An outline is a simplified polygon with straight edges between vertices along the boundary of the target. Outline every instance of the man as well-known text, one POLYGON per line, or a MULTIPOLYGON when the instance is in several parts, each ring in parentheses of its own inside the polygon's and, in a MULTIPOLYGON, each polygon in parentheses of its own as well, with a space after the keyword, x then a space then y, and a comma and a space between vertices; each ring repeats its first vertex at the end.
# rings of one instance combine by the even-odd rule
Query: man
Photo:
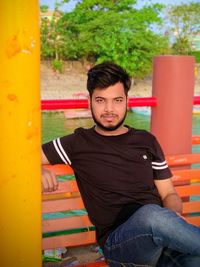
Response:
MULTIPOLYGON (((181 216, 182 203, 173 186, 171 179, 172 175, 165 160, 162 150, 155 137, 147 131, 134 129, 124 125, 127 109, 127 96, 131 84, 130 79, 126 71, 116 64, 110 62, 106 62, 95 66, 88 72, 87 88, 90 96, 90 106, 95 126, 89 129, 77 128, 74 133, 43 145, 42 164, 52 164, 63 163, 72 165, 83 200, 91 221, 96 227, 97 240, 110 266, 116 267, 121 266, 169 266, 200 267, 200 229, 187 223, 181 216)), ((58 186, 56 179, 51 173, 43 170, 43 191, 49 191, 56 190, 58 186)))

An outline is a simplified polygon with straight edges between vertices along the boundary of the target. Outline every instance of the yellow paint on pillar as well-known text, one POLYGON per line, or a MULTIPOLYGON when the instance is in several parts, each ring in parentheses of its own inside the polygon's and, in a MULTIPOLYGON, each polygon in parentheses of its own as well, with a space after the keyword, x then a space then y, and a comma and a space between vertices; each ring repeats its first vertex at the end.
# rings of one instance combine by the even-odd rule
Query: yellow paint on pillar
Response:
POLYGON ((40 71, 39 65, 40 57, 39 22, 39 1, 35 0, 5 0, 7 1, 0 1, 0 55, 1 62, 0 67, 0 123, 1 127, 0 134, 0 213, 0 265, 4 267, 41 267, 41 198, 40 163, 40 133, 41 129, 40 124, 40 79, 39 75, 40 71))

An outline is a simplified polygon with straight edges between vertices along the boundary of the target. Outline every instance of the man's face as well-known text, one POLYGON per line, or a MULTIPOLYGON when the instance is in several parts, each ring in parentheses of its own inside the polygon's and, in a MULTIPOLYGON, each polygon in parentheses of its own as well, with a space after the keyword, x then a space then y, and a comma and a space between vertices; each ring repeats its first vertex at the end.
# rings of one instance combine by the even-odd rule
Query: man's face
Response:
POLYGON ((116 131, 120 128, 121 128, 125 119, 127 111, 127 97, 124 91, 124 88, 122 83, 119 82, 115 84, 104 89, 100 89, 96 88, 93 92, 92 96, 90 100, 90 105, 93 118, 97 126, 101 131, 106 132, 116 131))

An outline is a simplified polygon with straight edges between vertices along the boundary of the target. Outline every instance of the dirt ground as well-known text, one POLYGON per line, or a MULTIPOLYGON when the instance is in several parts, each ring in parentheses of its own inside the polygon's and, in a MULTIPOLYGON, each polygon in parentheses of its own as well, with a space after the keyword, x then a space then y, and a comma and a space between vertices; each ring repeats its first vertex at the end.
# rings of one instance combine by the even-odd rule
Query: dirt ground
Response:
MULTIPOLYGON (((64 73, 62 74, 56 72, 51 68, 50 63, 41 63, 41 99, 58 99, 75 98, 74 94, 79 93, 87 93, 86 86, 87 72, 86 68, 82 67, 81 63, 76 63, 66 64, 64 69, 64 73)), ((129 96, 143 97, 147 96, 151 96, 152 86, 152 82, 151 78, 149 78, 144 80, 137 83, 137 85, 132 85, 131 89, 129 93, 129 96)), ((195 94, 200 96, 200 65, 198 68, 198 74, 196 78, 195 87, 195 94)))
POLYGON ((62 260, 62 261, 55 262, 47 261, 43 262, 43 267, 67 267, 82 264, 97 262, 104 260, 103 256, 99 254, 96 250, 97 246, 93 245, 89 245, 89 246, 76 247, 72 248, 67 248, 67 250, 65 254, 63 255, 62 260))

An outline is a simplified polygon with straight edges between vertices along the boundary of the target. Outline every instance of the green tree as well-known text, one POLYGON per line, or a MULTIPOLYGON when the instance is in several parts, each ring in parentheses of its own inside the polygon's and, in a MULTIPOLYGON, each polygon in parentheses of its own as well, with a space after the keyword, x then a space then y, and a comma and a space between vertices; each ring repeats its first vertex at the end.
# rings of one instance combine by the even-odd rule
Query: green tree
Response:
POLYGON ((43 13, 47 12, 49 8, 48 5, 41 5, 40 7, 40 11, 43 13))
MULTIPOLYGON (((54 4, 55 5, 55 9, 53 10, 52 17, 41 17, 40 34, 41 32, 41 55, 42 59, 54 59, 59 60, 63 58, 63 52, 66 48, 65 41, 65 36, 64 36, 61 28, 62 26, 59 22, 60 18, 63 16, 63 12, 60 11, 60 7, 61 8, 63 3, 59 1, 56 0, 54 4)), ((48 6, 46 5, 42 5, 41 7, 40 5, 41 12, 47 12, 48 10, 48 6)), ((65 2, 69 2, 69 0, 65 0, 65 2)))
POLYGON ((77 5, 73 11, 64 15, 59 22, 61 24, 62 32, 68 45, 64 55, 68 58, 81 59, 84 61, 92 61, 96 63, 99 63, 106 60, 112 60, 126 68, 133 77, 141 78, 148 74, 151 68, 152 57, 157 54, 161 54, 165 52, 167 47, 167 42, 166 38, 160 36, 153 32, 151 29, 152 24, 160 24, 162 21, 159 14, 164 5, 155 4, 138 9, 135 7, 137 0, 84 0, 82 1, 77 1, 77 5))
POLYGON ((191 50, 192 37, 195 36, 196 33, 200 32, 200 3, 196 2, 190 2, 188 3, 175 6, 171 6, 167 11, 167 19, 168 19, 170 23, 169 30, 173 34, 174 40, 173 46, 172 47, 174 51, 174 53, 183 54, 189 54, 191 50))
POLYGON ((41 20, 40 30, 41 44, 41 58, 44 59, 49 59, 53 60, 52 62, 53 68, 62 71, 62 64, 63 54, 65 50, 66 46, 64 41, 64 37, 62 34, 62 30, 60 27, 59 20, 61 16, 62 18, 62 13, 58 9, 60 5, 57 2, 56 5, 55 9, 52 14, 52 17, 42 17, 41 20))

